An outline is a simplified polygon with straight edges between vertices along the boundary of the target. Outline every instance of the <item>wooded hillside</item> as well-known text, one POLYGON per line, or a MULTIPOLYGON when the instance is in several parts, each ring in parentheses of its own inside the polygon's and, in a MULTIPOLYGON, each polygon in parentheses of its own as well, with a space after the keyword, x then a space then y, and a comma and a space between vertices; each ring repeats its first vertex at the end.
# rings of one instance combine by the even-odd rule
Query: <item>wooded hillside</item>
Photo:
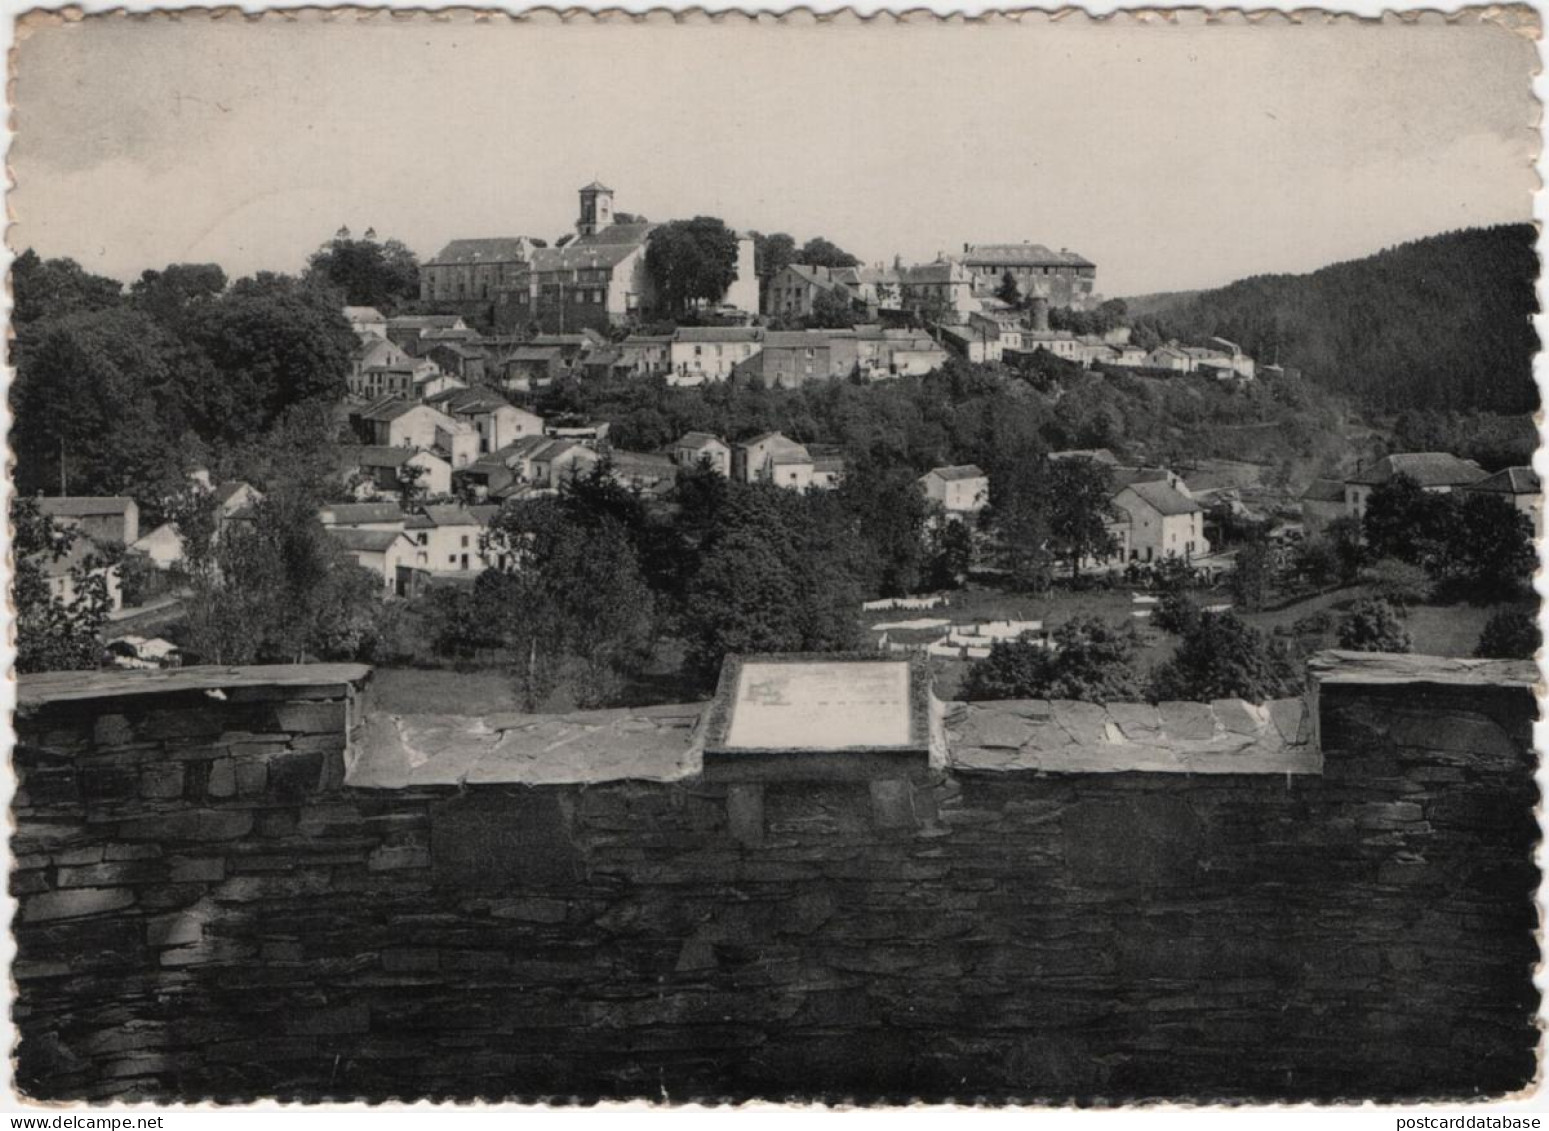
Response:
POLYGON ((1530 368, 1538 342, 1530 319, 1537 311, 1534 283, 1537 271, 1533 227, 1523 224, 1457 231, 1404 244, 1369 257, 1330 266, 1307 275, 1255 276, 1218 289, 1180 297, 1151 315, 1163 334, 1193 341, 1217 334, 1237 342, 1264 364, 1275 360, 1301 368, 1313 381, 1375 409, 1426 408, 1526 413, 1538 406, 1530 368))

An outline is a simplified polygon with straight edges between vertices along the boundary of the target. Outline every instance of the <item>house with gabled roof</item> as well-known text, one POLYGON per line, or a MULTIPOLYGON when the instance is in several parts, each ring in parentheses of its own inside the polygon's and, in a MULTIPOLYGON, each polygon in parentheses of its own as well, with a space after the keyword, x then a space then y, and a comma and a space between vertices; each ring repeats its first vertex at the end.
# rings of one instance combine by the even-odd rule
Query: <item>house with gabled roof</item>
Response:
POLYGON ((690 431, 670 446, 670 456, 680 469, 689 469, 697 466, 707 461, 712 470, 725 477, 729 477, 731 473, 732 457, 731 447, 720 438, 710 433, 690 431))
POLYGON ((1497 496, 1503 499, 1533 520, 1536 528, 1543 498, 1541 481, 1536 473, 1530 466, 1513 466, 1461 488, 1466 492, 1497 496))
POLYGON ((416 342, 428 331, 466 331, 470 329, 462 316, 453 314, 438 314, 434 315, 396 315, 387 320, 387 338, 406 350, 411 350, 416 342))
POLYGON ((339 478, 359 500, 399 495, 411 482, 417 495, 428 497, 444 497, 452 492, 452 468, 447 459, 433 451, 400 446, 372 445, 339 445, 336 451, 339 478))
POLYGON ((1133 482, 1119 490, 1112 500, 1113 506, 1128 516, 1129 537, 1128 542, 1130 560, 1150 562, 1168 558, 1181 558, 1186 561, 1208 555, 1211 550, 1203 532, 1203 507, 1168 482, 1161 480, 1141 480, 1133 482))
POLYGON ((390 340, 374 336, 363 337, 359 347, 352 356, 346 379, 346 389, 352 396, 364 398, 395 396, 412 399, 420 395, 425 384, 440 376, 442 372, 436 362, 428 358, 416 358, 390 340))
POLYGON ((501 510, 500 505, 476 505, 448 504, 421 506, 405 520, 405 532, 414 543, 414 567, 434 573, 477 574, 490 565, 482 544, 485 531, 501 510))
POLYGON ((743 483, 770 482, 785 487, 804 489, 812 484, 813 458, 807 447, 777 432, 766 432, 736 443, 733 447, 733 477, 743 483))
POLYGON ((669 347, 670 370, 667 383, 674 385, 693 386, 725 380, 737 366, 753 357, 762 349, 765 332, 758 327, 682 327, 677 330, 669 347))
POLYGON ((1055 305, 1066 306, 1079 305, 1092 295, 1095 285, 1096 266, 1090 260, 1065 248, 1055 251, 1044 245, 1025 241, 1021 243, 965 244, 961 256, 956 257, 972 275, 977 293, 989 295, 997 292, 1009 274, 1021 295, 1047 298, 1055 305))
POLYGON ((514 405, 498 392, 487 388, 456 389, 431 398, 428 403, 455 419, 468 424, 475 429, 479 437, 478 454, 482 456, 496 451, 520 437, 543 434, 544 418, 514 405))
POLYGON ((344 527, 368 530, 391 531, 402 530, 407 515, 397 500, 371 502, 327 503, 319 508, 318 515, 320 522, 326 527, 344 527))
POLYGON ((841 276, 845 269, 833 270, 825 267, 791 263, 770 278, 765 292, 764 307, 767 314, 788 318, 796 318, 810 316, 818 299, 826 295, 847 303, 854 301, 854 293, 841 276))
POLYGON ((435 452, 447 460, 453 468, 465 466, 478 456, 478 433, 473 426, 450 416, 433 406, 396 397, 385 397, 349 412, 349 425, 364 444, 385 447, 404 447, 435 452))
POLYGON ((417 548, 412 538, 403 530, 384 530, 337 526, 329 529, 327 535, 334 545, 359 565, 381 578, 384 591, 391 596, 403 598, 414 596, 417 591, 415 581, 417 548))
POLYGON ((122 496, 39 496, 37 501, 40 512, 52 519, 55 525, 75 527, 96 543, 116 542, 127 546, 139 538, 139 507, 133 498, 122 496))
POLYGON ((362 337, 373 336, 385 338, 387 333, 387 319, 377 308, 369 306, 344 306, 343 311, 346 320, 357 335, 362 337))
POLYGON ((986 473, 975 464, 938 467, 921 476, 918 482, 927 498, 952 514, 976 514, 988 505, 989 479, 986 473))
POLYGON ((898 273, 901 301, 904 308, 929 319, 947 322, 960 322, 982 307, 976 294, 973 274, 958 261, 944 258, 935 262, 900 268, 898 273))
POLYGON ((523 236, 453 240, 431 259, 420 266, 421 301, 450 301, 491 300, 498 288, 514 281, 517 273, 529 260, 534 251, 545 246, 545 241, 523 236))
POLYGON ((1429 493, 1447 493, 1467 487, 1486 478, 1486 474, 1476 462, 1443 452, 1390 454, 1359 469, 1345 480, 1346 514, 1358 519, 1364 516, 1367 501, 1373 489, 1401 476, 1411 479, 1429 493))

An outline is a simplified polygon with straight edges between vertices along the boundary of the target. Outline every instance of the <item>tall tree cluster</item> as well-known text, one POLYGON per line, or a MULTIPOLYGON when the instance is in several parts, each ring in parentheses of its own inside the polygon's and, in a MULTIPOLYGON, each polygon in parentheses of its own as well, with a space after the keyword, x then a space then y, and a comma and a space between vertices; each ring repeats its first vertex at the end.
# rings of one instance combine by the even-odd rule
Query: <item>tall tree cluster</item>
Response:
POLYGON ((13 278, 18 311, 12 396, 17 487, 22 493, 125 494, 139 499, 147 520, 159 519, 160 501, 178 490, 188 469, 262 437, 296 406, 333 401, 341 396, 355 339, 332 292, 287 276, 264 274, 229 284, 217 266, 180 264, 145 273, 126 291, 115 281, 89 275, 69 260, 40 260, 29 252, 20 257, 13 278))

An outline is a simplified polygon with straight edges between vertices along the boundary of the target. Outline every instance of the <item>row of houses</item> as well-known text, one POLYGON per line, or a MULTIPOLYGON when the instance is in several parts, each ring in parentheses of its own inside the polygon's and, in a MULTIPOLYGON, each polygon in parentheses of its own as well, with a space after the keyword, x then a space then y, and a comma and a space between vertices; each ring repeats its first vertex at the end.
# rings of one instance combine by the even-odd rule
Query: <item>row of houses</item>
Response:
POLYGON ((1363 519, 1372 490, 1404 475, 1432 494, 1473 493, 1499 496, 1532 520, 1536 531, 1542 506, 1541 480, 1530 466, 1515 466, 1490 475, 1474 461, 1443 452, 1391 454, 1362 467, 1344 479, 1316 478, 1300 498, 1304 529, 1309 535, 1323 533, 1333 521, 1343 518, 1363 519))
POLYGON ((318 516, 333 542, 360 565, 381 578, 385 594, 409 598, 436 580, 472 580, 492 565, 502 564, 486 545, 485 533, 502 508, 498 505, 431 504, 405 508, 395 501, 325 504, 318 516))
MULTIPOLYGON (((1113 553, 1105 558, 1082 563, 1089 569, 1119 568, 1131 562, 1149 563, 1172 557, 1192 562, 1210 556, 1211 548, 1203 529, 1204 508, 1195 500, 1183 478, 1166 468, 1122 465, 1108 449, 1051 452, 1050 460, 1083 458, 1106 465, 1117 489, 1109 501, 1115 513, 1107 528, 1117 547, 1113 553)), ((971 520, 989 504, 989 476, 975 464, 934 468, 918 480, 925 497, 940 507, 949 516, 971 520)))
POLYGON ((939 254, 934 262, 906 266, 896 259, 891 267, 877 266, 830 268, 797 264, 788 265, 770 279, 766 291, 766 313, 787 318, 811 317, 826 298, 874 312, 904 312, 936 322, 961 323, 977 312, 997 307, 996 296, 1006 296, 1008 282, 1019 298, 1063 306, 1083 306, 1094 298, 1096 267, 1092 262, 1066 248, 1056 252, 1043 245, 1028 241, 1018 244, 965 244, 960 255, 939 254))

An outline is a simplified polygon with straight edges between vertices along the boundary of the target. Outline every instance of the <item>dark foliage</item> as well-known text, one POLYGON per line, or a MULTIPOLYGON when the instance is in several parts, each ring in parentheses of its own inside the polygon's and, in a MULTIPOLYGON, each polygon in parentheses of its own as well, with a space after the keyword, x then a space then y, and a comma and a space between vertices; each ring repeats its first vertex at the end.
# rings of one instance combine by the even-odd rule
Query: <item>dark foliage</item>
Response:
POLYGON ((1101 703, 1137 700, 1143 695, 1136 661, 1138 642, 1133 626, 1114 627, 1097 618, 1082 618, 1067 622, 1052 633, 1052 647, 1035 640, 997 642, 987 658, 974 662, 963 685, 963 698, 970 700, 1018 699, 1023 698, 1067 699, 1101 703))
POLYGON ((1412 640, 1399 611, 1389 603, 1380 599, 1362 599, 1341 619, 1337 627, 1337 641, 1340 648, 1354 651, 1371 652, 1406 653, 1412 651, 1412 640))
POLYGON ((1184 638, 1173 659, 1159 666, 1153 675, 1152 697, 1158 701, 1173 700, 1209 701, 1221 698, 1241 698, 1258 703, 1299 693, 1303 675, 1284 648, 1228 611, 1221 613, 1203 613, 1194 629, 1184 638))
POLYGON ((1531 320, 1537 309, 1534 286, 1538 270, 1533 226, 1520 224, 1452 232, 1400 245, 1366 258, 1333 265, 1305 276, 1257 276, 1165 306, 1157 317, 1166 336, 1198 341, 1216 334, 1234 341, 1262 362, 1274 360, 1301 368, 1314 382, 1376 408, 1424 408, 1526 414, 1538 407, 1530 367, 1538 344, 1531 320))
POLYGON ((1486 623, 1474 654, 1483 658, 1532 660, 1541 645, 1541 636, 1534 613, 1523 609, 1502 609, 1493 614, 1486 623))

